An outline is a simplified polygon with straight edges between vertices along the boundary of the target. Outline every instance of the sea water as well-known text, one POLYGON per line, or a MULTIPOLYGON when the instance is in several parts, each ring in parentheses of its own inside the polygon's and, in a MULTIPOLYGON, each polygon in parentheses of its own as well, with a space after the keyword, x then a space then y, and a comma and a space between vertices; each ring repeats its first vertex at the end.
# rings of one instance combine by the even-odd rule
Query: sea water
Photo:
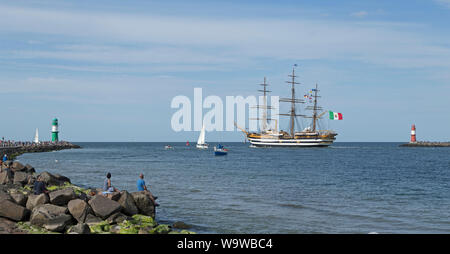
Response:
POLYGON ((223 143, 229 150, 228 155, 216 157, 212 149, 199 150, 192 146, 187 147, 184 143, 77 143, 84 148, 44 153, 23 154, 18 159, 35 167, 38 172, 47 171, 68 176, 74 184, 86 187, 101 188, 107 172, 112 174, 112 184, 120 190, 137 191, 136 182, 140 173, 145 175, 144 179, 154 195, 158 196, 157 220, 166 223, 182 221, 193 226, 191 230, 200 233, 376 233, 450 233, 450 148, 417 148, 399 147, 399 143, 344 143, 338 142, 327 148, 250 148, 248 143, 223 143), (164 145, 171 145, 175 149, 165 150, 164 145))

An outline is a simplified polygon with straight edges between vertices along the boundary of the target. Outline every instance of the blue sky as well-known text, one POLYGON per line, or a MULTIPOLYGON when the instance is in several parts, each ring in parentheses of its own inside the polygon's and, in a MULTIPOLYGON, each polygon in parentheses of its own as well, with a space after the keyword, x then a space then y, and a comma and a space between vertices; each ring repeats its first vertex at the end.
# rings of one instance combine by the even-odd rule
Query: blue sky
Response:
MULTIPOLYGON (((344 113, 344 121, 329 122, 330 127, 339 133, 338 141, 408 141, 411 124, 416 123, 418 140, 450 140, 448 108, 450 91, 450 0, 400 1, 184 1, 0 1, 0 92, 3 114, 0 135, 17 140, 32 140, 35 128, 39 128, 42 139, 50 139, 50 125, 53 117, 59 117, 62 139, 74 141, 196 141, 199 132, 173 132, 170 125, 171 115, 177 111, 170 108, 171 99, 179 94, 193 98, 193 87, 202 87, 204 95, 233 96, 257 95, 258 85, 266 75, 274 95, 289 96, 289 90, 285 82, 293 64, 299 64, 300 94, 310 89, 317 81, 322 92, 322 106, 326 109, 344 113)), ((207 140, 242 141, 242 133, 236 132, 207 133, 207 140)), ((289 122, 283 121, 280 125, 285 130, 289 122)))

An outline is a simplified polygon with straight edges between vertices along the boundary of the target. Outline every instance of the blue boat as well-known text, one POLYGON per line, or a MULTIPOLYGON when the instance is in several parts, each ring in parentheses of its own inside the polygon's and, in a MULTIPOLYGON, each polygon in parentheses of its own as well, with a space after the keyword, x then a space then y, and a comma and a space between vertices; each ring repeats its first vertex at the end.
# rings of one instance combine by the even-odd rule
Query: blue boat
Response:
POLYGON ((214 147, 214 152, 216 156, 220 156, 227 155, 228 151, 229 150, 225 148, 220 144, 218 144, 218 145, 214 147))

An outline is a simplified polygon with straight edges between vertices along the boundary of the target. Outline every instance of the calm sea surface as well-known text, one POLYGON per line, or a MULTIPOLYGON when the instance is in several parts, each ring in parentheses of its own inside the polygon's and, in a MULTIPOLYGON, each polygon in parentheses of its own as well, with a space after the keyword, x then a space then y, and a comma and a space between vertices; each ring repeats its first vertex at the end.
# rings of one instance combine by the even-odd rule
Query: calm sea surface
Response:
POLYGON ((337 143, 327 148, 250 148, 248 143, 223 143, 230 151, 226 157, 215 157, 212 150, 201 151, 192 146, 187 148, 184 143, 77 143, 84 148, 54 152, 24 154, 18 158, 21 162, 32 164, 39 173, 46 170, 68 176, 76 185, 100 188, 107 172, 111 172, 113 186, 135 192, 139 173, 143 172, 147 183, 161 205, 157 210, 157 220, 167 223, 179 220, 194 226, 191 230, 201 233, 364 233, 374 232, 383 233, 450 233, 450 148, 402 148, 396 143, 337 143), (172 145, 175 150, 164 150, 166 144, 172 145))

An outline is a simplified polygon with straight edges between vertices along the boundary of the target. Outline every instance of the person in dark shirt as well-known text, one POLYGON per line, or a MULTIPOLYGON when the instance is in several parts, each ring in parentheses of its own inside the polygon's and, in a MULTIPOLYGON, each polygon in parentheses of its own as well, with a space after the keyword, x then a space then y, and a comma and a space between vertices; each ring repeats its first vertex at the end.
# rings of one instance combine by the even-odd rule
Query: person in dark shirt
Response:
POLYGON ((34 186, 33 190, 35 195, 39 195, 43 193, 47 193, 46 194, 49 192, 46 188, 44 180, 43 182, 41 176, 38 176, 38 177, 35 183, 34 182, 34 186))

